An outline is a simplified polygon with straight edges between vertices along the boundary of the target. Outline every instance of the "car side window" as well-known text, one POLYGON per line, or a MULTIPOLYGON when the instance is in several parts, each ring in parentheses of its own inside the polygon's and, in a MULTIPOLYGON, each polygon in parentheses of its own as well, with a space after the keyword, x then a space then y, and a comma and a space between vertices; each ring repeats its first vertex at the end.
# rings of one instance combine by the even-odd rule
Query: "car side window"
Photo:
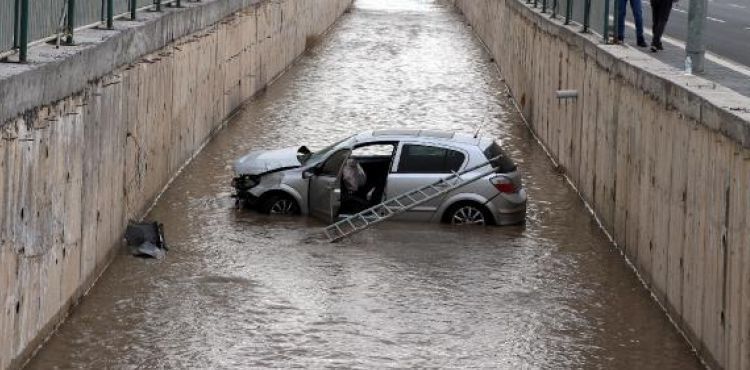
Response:
POLYGON ((361 146, 354 149, 352 153, 352 157, 391 157, 394 151, 395 147, 395 143, 375 143, 361 146))
POLYGON ((335 177, 339 175, 340 169, 342 168, 344 161, 348 158, 350 151, 349 149, 341 149, 333 154, 324 162, 319 171, 318 175, 327 176, 331 176, 335 177))
POLYGON ((397 172, 400 173, 449 173, 459 170, 464 161, 465 156, 461 152, 444 148, 431 146, 411 144, 405 144, 402 149, 397 172))

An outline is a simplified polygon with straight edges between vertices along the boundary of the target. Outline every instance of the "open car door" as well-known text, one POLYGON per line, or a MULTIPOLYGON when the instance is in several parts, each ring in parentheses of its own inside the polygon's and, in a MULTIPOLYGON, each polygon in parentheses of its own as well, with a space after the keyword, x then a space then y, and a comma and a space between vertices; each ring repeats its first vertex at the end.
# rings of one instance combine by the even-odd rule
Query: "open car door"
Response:
POLYGON ((343 166, 351 153, 351 149, 346 148, 338 150, 330 156, 317 168, 315 172, 310 178, 309 189, 308 193, 309 197, 308 202, 311 214, 316 217, 328 223, 332 222, 338 214, 341 204, 341 174, 343 166))

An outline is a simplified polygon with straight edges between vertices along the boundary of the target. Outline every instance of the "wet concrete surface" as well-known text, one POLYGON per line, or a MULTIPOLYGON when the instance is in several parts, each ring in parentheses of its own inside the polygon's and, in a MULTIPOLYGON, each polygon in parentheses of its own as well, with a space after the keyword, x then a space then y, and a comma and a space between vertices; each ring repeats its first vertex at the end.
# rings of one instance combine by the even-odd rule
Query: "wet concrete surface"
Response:
POLYGON ((254 102, 249 102, 177 178, 148 217, 164 222, 170 249, 165 261, 143 260, 126 255, 124 249, 81 304, 31 362, 29 368, 174 367, 386 367, 599 368, 701 368, 700 363, 590 215, 532 137, 508 99, 501 77, 461 16, 442 4, 423 0, 357 0, 353 9, 302 60, 254 102), (232 161, 249 150, 306 144, 316 148, 364 129, 394 127, 454 129, 473 132, 483 121, 482 134, 501 137, 523 170, 530 199, 526 225, 511 227, 461 227, 416 223, 385 223, 338 244, 328 244, 320 233, 324 224, 309 218, 276 218, 234 209, 230 186, 232 161))

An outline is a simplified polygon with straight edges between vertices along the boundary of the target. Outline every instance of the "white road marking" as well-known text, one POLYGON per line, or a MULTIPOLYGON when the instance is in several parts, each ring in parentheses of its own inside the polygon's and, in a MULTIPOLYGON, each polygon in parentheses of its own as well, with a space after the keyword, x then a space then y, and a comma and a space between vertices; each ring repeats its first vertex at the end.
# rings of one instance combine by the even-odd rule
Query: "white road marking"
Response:
POLYGON ((724 20, 719 19, 712 17, 706 17, 706 19, 716 22, 721 23, 726 23, 726 21, 724 20))
POLYGON ((673 8, 673 11, 680 12, 678 13, 683 13, 687 14, 688 12, 685 10, 684 10, 677 8, 673 8))
MULTIPOLYGON (((750 77, 750 68, 740 64, 723 58, 713 53, 706 51, 705 54, 705 59, 722 66, 733 70, 746 76, 750 77)), ((663 41, 678 47, 684 50, 686 47, 685 43, 681 41, 665 35, 661 36, 663 41)), ((633 30, 635 27, 634 23, 626 20, 626 25, 633 30)), ((650 30, 644 29, 644 33, 650 37, 654 36, 653 35, 650 30)), ((746 29, 750 30, 750 26, 746 29)))
POLYGON ((730 7, 732 7, 740 9, 745 9, 746 7, 746 6, 735 4, 729 4, 730 7))

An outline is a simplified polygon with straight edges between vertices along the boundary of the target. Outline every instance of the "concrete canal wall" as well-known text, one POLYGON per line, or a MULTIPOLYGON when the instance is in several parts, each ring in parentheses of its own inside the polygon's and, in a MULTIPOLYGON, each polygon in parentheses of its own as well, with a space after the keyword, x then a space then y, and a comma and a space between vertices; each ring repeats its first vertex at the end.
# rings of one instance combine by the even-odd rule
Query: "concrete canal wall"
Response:
POLYGON ((44 339, 101 274, 117 250, 128 220, 141 217, 173 176, 196 153, 235 108, 262 89, 296 59, 314 38, 324 32, 348 7, 352 0, 263 0, 255 1, 216 0, 199 3, 187 2, 185 9, 168 9, 163 13, 143 13, 139 22, 117 22, 117 31, 89 30, 77 34, 79 46, 61 50, 45 45, 30 49, 30 65, 0 64, 0 296, 0 368, 18 367, 44 339))
POLYGON ((710 367, 738 369, 750 367, 750 196, 750 100, 702 78, 685 75, 637 50, 619 46, 603 45, 599 36, 580 34, 580 26, 564 26, 561 20, 554 20, 518 0, 457 0, 456 4, 492 53, 518 104, 531 127, 595 213, 603 225, 676 324, 686 335, 710 367), (576 89, 579 93, 577 100, 558 100, 554 92, 561 89, 576 89))

